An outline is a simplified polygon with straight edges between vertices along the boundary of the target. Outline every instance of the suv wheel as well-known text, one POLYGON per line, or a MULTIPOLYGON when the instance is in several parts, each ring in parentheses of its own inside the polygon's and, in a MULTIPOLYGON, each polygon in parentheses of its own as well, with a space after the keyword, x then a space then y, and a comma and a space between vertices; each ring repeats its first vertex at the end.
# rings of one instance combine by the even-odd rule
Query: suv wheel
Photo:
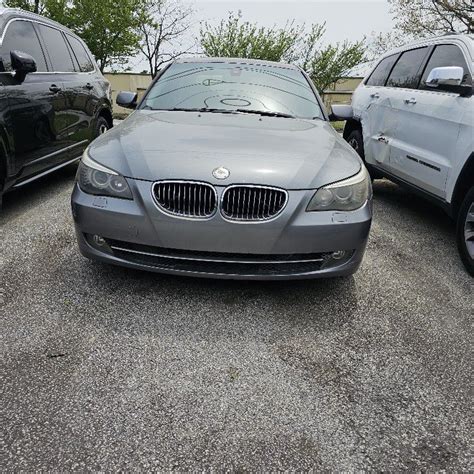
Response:
POLYGON ((474 276, 474 185, 467 193, 461 206, 458 218, 457 227, 457 242, 461 258, 468 272, 474 276))
POLYGON ((101 135, 108 131, 110 128, 110 126, 108 122, 105 118, 100 116, 97 120, 96 124, 94 137, 96 138, 101 135))
POLYGON ((347 141, 352 148, 357 152, 362 159, 366 158, 365 157, 364 154, 364 148, 362 134, 360 130, 353 130, 349 135, 347 139, 347 141))

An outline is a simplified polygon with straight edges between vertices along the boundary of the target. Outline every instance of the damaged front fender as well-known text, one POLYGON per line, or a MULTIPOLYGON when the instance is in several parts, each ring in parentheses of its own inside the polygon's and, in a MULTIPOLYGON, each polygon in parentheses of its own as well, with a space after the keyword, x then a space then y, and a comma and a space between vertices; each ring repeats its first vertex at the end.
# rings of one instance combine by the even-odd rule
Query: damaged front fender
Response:
POLYGON ((388 165, 390 158, 391 142, 396 133, 398 125, 398 114, 392 103, 390 97, 380 97, 374 98, 362 112, 360 118, 363 130, 365 157, 367 162, 373 164, 388 165))

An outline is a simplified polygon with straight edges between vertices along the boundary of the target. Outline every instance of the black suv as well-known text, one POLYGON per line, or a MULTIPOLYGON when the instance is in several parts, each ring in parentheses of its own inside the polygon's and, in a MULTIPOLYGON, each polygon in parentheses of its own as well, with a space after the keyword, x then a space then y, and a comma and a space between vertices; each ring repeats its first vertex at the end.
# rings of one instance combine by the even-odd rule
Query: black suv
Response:
POLYGON ((111 89, 109 84, 100 72, 90 52, 82 40, 69 30, 57 23, 40 16, 20 10, 0 8, 0 204, 2 194, 10 188, 18 187, 79 159, 83 151, 91 140, 112 127, 111 89))

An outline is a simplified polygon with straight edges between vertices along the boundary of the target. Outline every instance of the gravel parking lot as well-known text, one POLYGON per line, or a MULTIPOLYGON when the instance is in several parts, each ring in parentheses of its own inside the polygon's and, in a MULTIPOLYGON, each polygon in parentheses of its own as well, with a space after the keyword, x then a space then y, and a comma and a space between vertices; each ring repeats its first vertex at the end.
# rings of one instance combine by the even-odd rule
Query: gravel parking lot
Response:
POLYGON ((1 222, 2 372, 2 471, 175 469, 254 470, 311 469, 340 470, 473 470, 469 447, 471 420, 473 281, 463 269, 456 250, 454 228, 443 212, 387 181, 375 182, 375 216, 364 265, 352 279, 273 283, 218 281, 162 276, 92 263, 80 256, 75 243, 69 201, 75 170, 73 166, 49 178, 5 196, 1 222))

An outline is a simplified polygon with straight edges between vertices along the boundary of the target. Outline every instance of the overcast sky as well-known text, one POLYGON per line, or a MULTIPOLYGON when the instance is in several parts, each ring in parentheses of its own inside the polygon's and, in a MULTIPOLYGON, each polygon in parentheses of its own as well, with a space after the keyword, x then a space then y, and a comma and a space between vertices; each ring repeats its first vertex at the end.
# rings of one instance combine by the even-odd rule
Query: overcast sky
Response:
POLYGON ((347 38, 352 40, 359 39, 373 31, 389 31, 393 25, 388 2, 384 0, 290 0, 283 1, 265 0, 196 0, 192 2, 197 12, 198 20, 209 19, 217 21, 226 16, 229 11, 237 12, 240 8, 245 19, 267 26, 278 25, 282 26, 289 20, 295 19, 299 23, 307 23, 305 24, 327 22, 327 41, 332 42, 347 38))
MULTIPOLYGON (((368 36, 373 32, 386 32, 392 29, 393 23, 387 0, 234 0, 187 0, 195 9, 194 29, 188 34, 194 38, 198 36, 200 22, 206 20, 215 23, 228 16, 228 12, 241 10, 244 20, 255 22, 264 26, 284 26, 286 22, 294 19, 297 23, 306 24, 326 22, 327 30, 324 40, 331 43, 348 39, 352 41, 362 39, 364 35, 368 36)), ((146 67, 145 63, 132 60, 131 65, 134 70, 140 70, 146 67)))

